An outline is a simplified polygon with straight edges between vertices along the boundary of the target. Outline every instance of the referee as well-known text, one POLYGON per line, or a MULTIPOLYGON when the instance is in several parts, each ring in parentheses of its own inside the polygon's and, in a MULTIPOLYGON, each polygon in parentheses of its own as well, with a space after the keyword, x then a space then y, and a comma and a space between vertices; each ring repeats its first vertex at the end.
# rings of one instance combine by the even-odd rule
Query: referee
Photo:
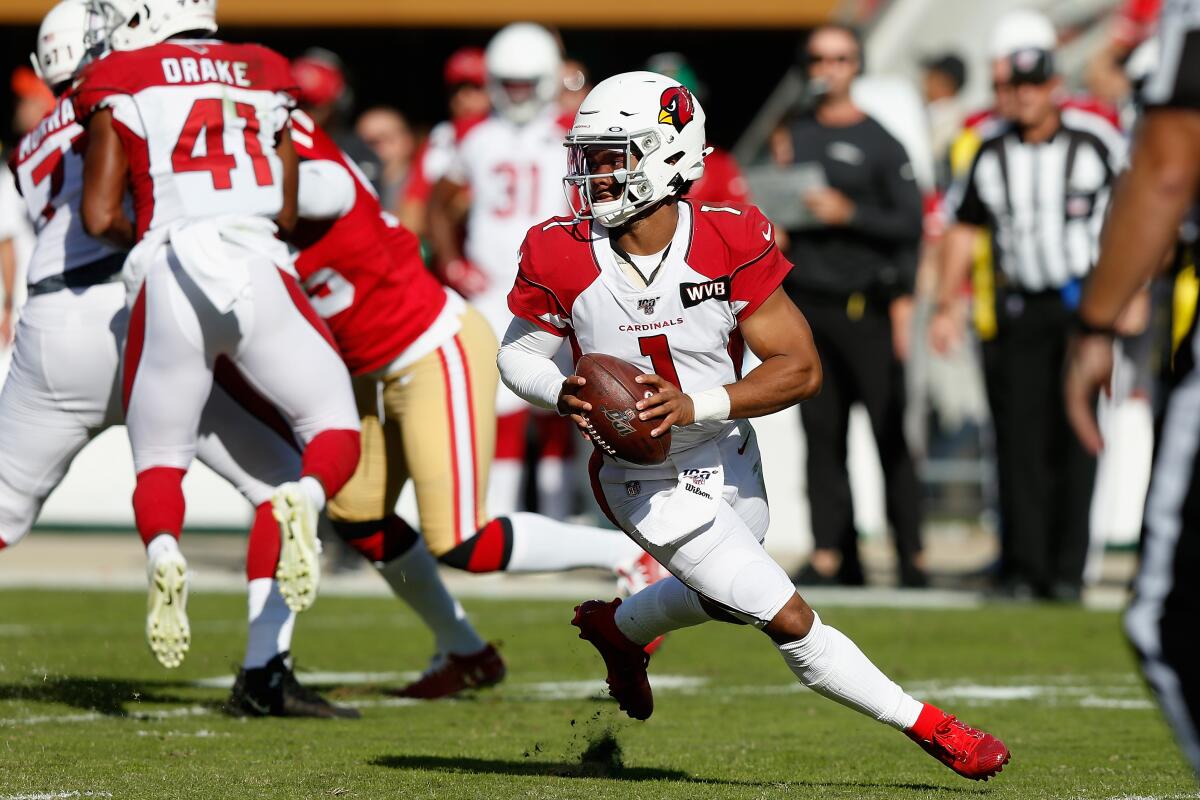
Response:
POLYGON ((795 577, 799 584, 863 584, 847 469, 847 436, 850 407, 860 401, 869 414, 885 477, 887 514, 896 544, 900 584, 914 588, 925 585, 920 538, 920 489, 903 430, 905 387, 902 357, 907 354, 913 278, 922 225, 922 203, 904 147, 877 122, 855 105, 850 96, 851 83, 862 68, 861 42, 853 29, 829 23, 813 31, 802 51, 810 89, 817 95, 816 108, 791 124, 790 133, 796 158, 819 168, 827 185, 809 188, 803 199, 812 221, 804 227, 790 230, 790 259, 794 265, 783 286, 809 321, 824 366, 823 392, 805 403, 801 415, 808 447, 807 476, 815 547, 807 566, 795 577))
MULTIPOLYGON (((1131 169, 1118 188, 1102 240, 1100 257, 1080 304, 1077 335, 1072 340, 1064 391, 1068 412, 1082 442, 1095 453, 1102 445, 1092 400, 1097 390, 1111 381, 1113 329, 1122 310, 1159 267, 1176 240, 1180 223, 1200 192, 1200 5, 1196 0, 1166 0, 1160 24, 1162 62, 1143 87, 1142 98, 1146 111, 1135 141, 1131 169)), ((1196 629, 1200 592, 1191 581, 1200 571, 1200 486, 1197 462, 1200 457, 1200 337, 1196 321, 1175 355, 1169 391, 1162 416, 1144 517, 1141 563, 1134 585, 1134 596, 1125 617, 1125 628, 1141 659, 1143 671, 1194 770, 1200 775, 1200 641, 1196 629)))
POLYGON ((986 134, 967 175, 951 189, 946 204, 955 222, 945 238, 931 334, 933 349, 945 353, 959 341, 964 327, 960 289, 969 270, 976 237, 983 228, 992 236, 997 335, 982 344, 985 379, 995 432, 1001 520, 1001 594, 1016 599, 1042 598, 1073 602, 1079 600, 1089 537, 1089 515, 1096 461, 1072 435, 1061 403, 1060 378, 1081 279, 1089 272, 1097 255, 1098 237, 1114 178, 1124 156, 1123 140, 1112 126, 1092 113, 1059 108, 1055 99, 1061 88, 1050 49, 1025 48, 1009 55, 1010 80, 1016 94, 1013 120, 995 123, 986 134))

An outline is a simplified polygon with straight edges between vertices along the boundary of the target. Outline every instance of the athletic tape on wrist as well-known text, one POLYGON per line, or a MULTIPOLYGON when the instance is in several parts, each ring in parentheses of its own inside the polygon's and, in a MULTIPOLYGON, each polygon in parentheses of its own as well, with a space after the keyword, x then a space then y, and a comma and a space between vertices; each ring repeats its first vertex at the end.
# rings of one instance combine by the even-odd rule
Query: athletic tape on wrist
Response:
POLYGON ((689 395, 693 401, 695 422, 714 421, 722 421, 728 419, 730 411, 731 402, 727 391, 724 386, 719 386, 689 395))

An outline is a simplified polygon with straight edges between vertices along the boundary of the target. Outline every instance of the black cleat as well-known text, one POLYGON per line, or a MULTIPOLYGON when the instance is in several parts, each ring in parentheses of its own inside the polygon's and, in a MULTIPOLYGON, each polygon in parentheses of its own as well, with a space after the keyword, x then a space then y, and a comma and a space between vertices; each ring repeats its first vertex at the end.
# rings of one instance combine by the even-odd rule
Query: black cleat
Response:
POLYGON ((290 651, 276 655, 265 667, 250 669, 240 668, 229 698, 221 709, 228 715, 238 717, 304 717, 358 719, 361 715, 357 709, 334 705, 312 690, 301 685, 296 678, 291 664, 290 651))

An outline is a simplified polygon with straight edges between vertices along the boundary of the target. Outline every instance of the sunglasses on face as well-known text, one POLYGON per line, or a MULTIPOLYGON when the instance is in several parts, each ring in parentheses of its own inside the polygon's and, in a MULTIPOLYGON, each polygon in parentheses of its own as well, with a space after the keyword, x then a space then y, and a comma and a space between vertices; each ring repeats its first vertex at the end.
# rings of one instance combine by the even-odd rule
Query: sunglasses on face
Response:
POLYGON ((850 64, 857 61, 857 56, 849 54, 830 54, 808 53, 808 61, 810 65, 815 65, 825 63, 830 63, 842 65, 850 64))

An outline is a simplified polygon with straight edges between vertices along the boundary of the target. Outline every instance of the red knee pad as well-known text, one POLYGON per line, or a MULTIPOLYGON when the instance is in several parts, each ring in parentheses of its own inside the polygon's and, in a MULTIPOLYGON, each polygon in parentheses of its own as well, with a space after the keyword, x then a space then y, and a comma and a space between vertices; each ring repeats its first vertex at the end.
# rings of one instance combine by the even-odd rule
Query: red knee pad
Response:
POLYGON ((327 430, 321 432, 308 443, 302 455, 302 475, 316 478, 322 485, 328 498, 337 494, 354 473, 360 457, 361 443, 359 432, 354 430, 327 430))
POLYGON ((404 554, 417 543, 419 536, 402 518, 393 514, 382 520, 370 522, 352 523, 334 522, 334 528, 343 541, 372 562, 386 563, 404 554))
POLYGON ((529 412, 525 410, 497 417, 495 458, 499 460, 523 460, 526 448, 526 434, 529 412))
POLYGON ((145 545, 158 535, 166 532, 178 539, 182 528, 185 511, 185 501, 181 483, 187 470, 167 467, 153 467, 138 474, 132 500, 136 526, 145 545))
POLYGON ((248 538, 246 564, 246 574, 248 580, 274 577, 280 552, 280 534, 278 524, 274 518, 271 503, 266 501, 257 507, 253 524, 248 538))

